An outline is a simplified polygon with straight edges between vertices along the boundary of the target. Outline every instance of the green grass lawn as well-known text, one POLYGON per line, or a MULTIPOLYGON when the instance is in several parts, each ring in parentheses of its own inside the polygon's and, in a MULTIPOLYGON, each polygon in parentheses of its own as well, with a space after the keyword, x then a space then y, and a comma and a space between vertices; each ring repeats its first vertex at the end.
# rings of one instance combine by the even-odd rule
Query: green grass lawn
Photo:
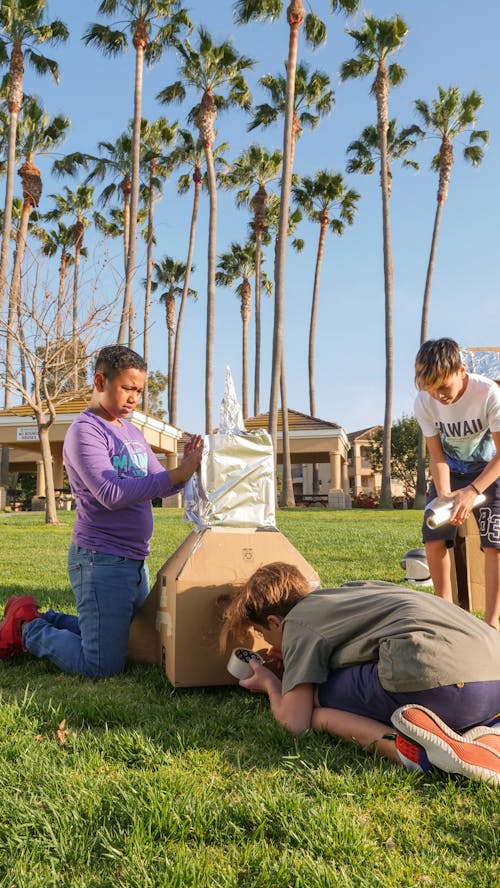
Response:
MULTIPOLYGON (((289 888, 397 886, 479 886, 489 888, 499 885, 499 789, 458 778, 421 778, 325 735, 310 733, 295 739, 273 722, 266 700, 236 688, 175 690, 156 667, 135 665, 116 678, 95 682, 59 673, 53 666, 26 656, 0 663, 1 708, 0 713, 0 888, 116 888, 171 888, 289 888)), ((334 512, 302 510, 279 513, 278 527, 315 567, 325 585, 368 577, 404 582, 399 559, 410 548, 420 544, 421 513, 334 512)), ((60 527, 45 527, 42 514, 0 515, 1 606, 11 594, 33 593, 41 605, 74 610, 65 564, 73 516, 63 512, 60 527)), ((190 530, 179 511, 157 510, 150 568, 152 576, 190 530)))

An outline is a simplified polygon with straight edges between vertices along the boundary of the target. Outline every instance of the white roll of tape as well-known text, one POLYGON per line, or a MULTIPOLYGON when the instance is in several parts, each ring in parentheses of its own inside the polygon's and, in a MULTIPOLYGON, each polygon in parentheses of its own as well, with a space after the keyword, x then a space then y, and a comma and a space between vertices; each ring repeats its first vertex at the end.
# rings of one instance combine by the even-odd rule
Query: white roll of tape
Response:
POLYGON ((232 652, 227 665, 227 669, 229 673, 239 680, 246 679, 252 676, 253 671, 248 662, 252 659, 260 663, 264 662, 258 653, 244 648, 235 648, 232 652))

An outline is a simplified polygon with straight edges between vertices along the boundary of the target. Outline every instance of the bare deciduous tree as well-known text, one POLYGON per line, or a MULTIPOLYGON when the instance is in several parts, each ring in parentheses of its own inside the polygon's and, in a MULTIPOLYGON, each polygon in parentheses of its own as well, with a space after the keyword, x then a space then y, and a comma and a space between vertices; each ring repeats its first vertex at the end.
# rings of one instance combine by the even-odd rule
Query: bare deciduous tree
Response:
POLYGON ((99 340, 112 319, 110 305, 97 304, 93 296, 86 302, 82 297, 80 318, 77 330, 78 349, 75 357, 73 346, 73 316, 71 300, 66 297, 61 306, 57 291, 52 296, 48 281, 42 279, 41 268, 37 264, 30 279, 25 282, 25 290, 18 315, 10 324, 6 320, 0 319, 0 369, 6 388, 32 408, 37 427, 46 484, 46 524, 58 524, 57 517, 50 437, 49 431, 56 418, 57 407, 87 392, 86 373, 88 365, 99 346, 99 340), (7 373, 5 342, 8 335, 14 343, 15 357, 7 373), (20 368, 23 361, 28 371, 27 382, 23 378, 20 368), (75 389, 75 379, 79 385, 75 389))

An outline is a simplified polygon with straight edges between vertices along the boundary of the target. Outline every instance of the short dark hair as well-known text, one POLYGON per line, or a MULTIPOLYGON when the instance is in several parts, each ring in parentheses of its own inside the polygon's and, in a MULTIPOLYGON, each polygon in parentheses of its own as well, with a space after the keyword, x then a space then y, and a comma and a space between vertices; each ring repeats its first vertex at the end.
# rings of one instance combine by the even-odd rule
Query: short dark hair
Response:
POLYGON ((94 372, 101 372, 107 379, 112 380, 124 370, 133 368, 143 372, 147 372, 147 365, 143 358, 137 353, 128 347, 121 345, 111 345, 101 349, 97 356, 95 366, 94 372))
POLYGON ((435 340, 428 340, 422 344, 417 354, 415 364, 415 383, 417 388, 421 390, 441 385, 447 378, 458 371, 464 362, 457 342, 447 337, 435 340))

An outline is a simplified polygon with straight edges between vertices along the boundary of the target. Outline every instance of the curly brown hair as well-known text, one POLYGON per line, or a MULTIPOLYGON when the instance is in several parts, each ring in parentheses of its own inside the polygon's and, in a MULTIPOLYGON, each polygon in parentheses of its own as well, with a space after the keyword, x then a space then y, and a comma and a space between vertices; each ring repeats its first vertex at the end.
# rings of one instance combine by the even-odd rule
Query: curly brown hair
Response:
POLYGON ((266 627, 269 615, 286 616, 296 603, 311 592, 311 585, 295 565, 279 562, 273 562, 257 569, 247 581, 238 588, 235 594, 225 605, 221 615, 223 623, 220 640, 221 649, 225 649, 229 635, 239 635, 253 625, 266 627))

